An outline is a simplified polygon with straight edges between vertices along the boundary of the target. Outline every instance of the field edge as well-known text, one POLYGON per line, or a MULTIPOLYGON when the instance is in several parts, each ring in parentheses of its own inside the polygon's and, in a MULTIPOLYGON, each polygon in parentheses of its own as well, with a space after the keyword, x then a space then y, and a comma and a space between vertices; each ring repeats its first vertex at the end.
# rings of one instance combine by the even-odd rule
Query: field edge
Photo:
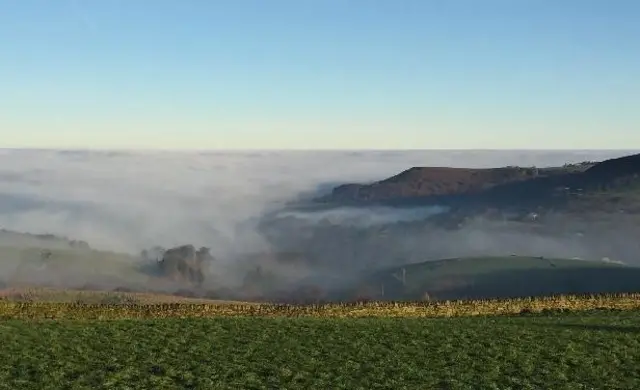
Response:
POLYGON ((506 299, 454 301, 378 302, 331 303, 306 305, 235 303, 220 304, 204 303, 115 304, 99 304, 48 302, 15 302, 0 300, 0 319, 57 320, 67 319, 76 320, 96 320, 225 317, 308 317, 331 318, 366 317, 462 317, 518 315, 559 311, 566 312, 581 312, 597 310, 640 310, 640 293, 627 294, 579 295, 567 295, 506 299))

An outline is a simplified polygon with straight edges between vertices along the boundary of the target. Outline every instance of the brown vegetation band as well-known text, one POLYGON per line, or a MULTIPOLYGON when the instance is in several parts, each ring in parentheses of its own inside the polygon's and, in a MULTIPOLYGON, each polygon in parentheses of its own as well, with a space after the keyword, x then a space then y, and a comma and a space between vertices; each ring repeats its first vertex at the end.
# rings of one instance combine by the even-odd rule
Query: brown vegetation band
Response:
POLYGON ((150 305, 130 304, 95 304, 28 302, 19 302, 0 301, 0 318, 7 319, 129 319, 215 317, 220 316, 307 317, 444 317, 514 314, 526 312, 536 313, 545 310, 565 310, 576 311, 600 309, 628 310, 640 309, 640 294, 623 294, 617 295, 564 296, 499 300, 482 300, 431 302, 373 302, 307 305, 303 306, 266 304, 255 305, 180 304, 154 304, 150 305))

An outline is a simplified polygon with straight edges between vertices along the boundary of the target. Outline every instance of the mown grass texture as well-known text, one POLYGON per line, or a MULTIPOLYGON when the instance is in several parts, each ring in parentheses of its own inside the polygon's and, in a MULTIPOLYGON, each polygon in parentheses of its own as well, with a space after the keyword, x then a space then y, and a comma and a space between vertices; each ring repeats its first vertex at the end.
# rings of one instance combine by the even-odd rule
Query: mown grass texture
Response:
POLYGON ((235 317, 176 319, 94 321, 46 321, 0 320, 0 389, 368 389, 640 389, 640 311, 594 311, 579 315, 570 313, 550 315, 465 318, 260 318, 235 317))
POLYGON ((516 314, 530 312, 534 313, 549 310, 564 310, 579 311, 599 309, 630 310, 640 309, 640 294, 624 294, 620 295, 563 296, 496 300, 446 301, 438 302, 368 302, 333 304, 304 305, 246 304, 97 304, 0 301, 0 319, 116 319, 135 318, 139 319, 243 316, 328 317, 451 317, 516 314))

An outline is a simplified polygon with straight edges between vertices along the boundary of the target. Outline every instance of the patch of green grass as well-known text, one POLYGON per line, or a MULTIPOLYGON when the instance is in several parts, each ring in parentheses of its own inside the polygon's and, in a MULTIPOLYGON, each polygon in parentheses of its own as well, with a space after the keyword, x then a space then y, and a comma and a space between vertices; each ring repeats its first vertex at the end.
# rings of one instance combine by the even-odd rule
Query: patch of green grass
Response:
MULTIPOLYGON (((471 257, 447 259, 410 264, 404 266, 407 273, 407 284, 422 284, 450 277, 471 277, 496 272, 544 269, 588 268, 615 269, 624 268, 628 266, 614 263, 607 263, 600 261, 591 261, 571 259, 519 256, 508 256, 504 257, 471 257)), ((402 267, 396 267, 382 271, 383 275, 392 272, 398 274, 402 267)))
POLYGON ((22 247, 0 246, 0 262, 5 273, 11 276, 11 283, 16 284, 33 280, 34 275, 44 276, 51 284, 66 284, 76 278, 80 280, 92 280, 92 278, 118 280, 122 282, 136 283, 142 283, 148 280, 148 276, 140 272, 138 268, 140 263, 132 256, 119 253, 94 250, 72 249, 46 249, 34 247, 22 247))
POLYGON ((253 305, 254 303, 245 302, 216 300, 201 298, 193 298, 157 293, 125 292, 90 290, 62 289, 39 287, 34 287, 30 288, 12 288, 0 289, 0 313, 4 303, 40 303, 44 304, 71 303, 90 305, 151 304, 174 304, 178 303, 221 304, 253 305))
POLYGON ((37 288, 31 289, 0 289, 0 302, 4 301, 21 303, 32 302, 62 302, 82 304, 140 304, 140 299, 133 294, 129 294, 117 292, 110 292, 106 291, 102 292, 94 291, 80 291, 37 288))
POLYGON ((502 317, 435 319, 382 318, 338 319, 296 318, 233 318, 105 321, 47 321, 29 322, 14 320, 0 322, 0 389, 114 389, 118 388, 179 389, 542 389, 640 389, 640 311, 619 312, 597 311, 592 313, 502 317))
POLYGON ((516 256, 501 257, 467 257, 446 259, 409 264, 374 271, 364 275, 358 282, 344 289, 339 298, 344 300, 356 297, 377 300, 404 300, 436 299, 443 300, 508 298, 519 297, 582 294, 608 294, 631 293, 640 291, 640 267, 630 266, 613 262, 559 258, 516 256))

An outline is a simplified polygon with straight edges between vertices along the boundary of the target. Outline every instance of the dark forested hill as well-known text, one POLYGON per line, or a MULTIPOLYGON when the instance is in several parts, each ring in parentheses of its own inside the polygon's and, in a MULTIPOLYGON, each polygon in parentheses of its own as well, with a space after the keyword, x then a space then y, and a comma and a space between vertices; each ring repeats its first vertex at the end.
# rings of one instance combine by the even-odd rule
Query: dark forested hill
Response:
POLYGON ((534 167, 510 167, 482 169, 435 167, 414 167, 392 177, 370 184, 348 184, 336 187, 330 195, 319 199, 320 202, 330 204, 370 204, 374 203, 396 205, 431 204, 447 205, 456 207, 473 205, 479 207, 521 206, 525 207, 540 206, 556 207, 569 204, 591 194, 609 193, 613 196, 619 197, 624 193, 640 189, 640 153, 597 163, 588 162, 557 167, 538 168, 534 167))

